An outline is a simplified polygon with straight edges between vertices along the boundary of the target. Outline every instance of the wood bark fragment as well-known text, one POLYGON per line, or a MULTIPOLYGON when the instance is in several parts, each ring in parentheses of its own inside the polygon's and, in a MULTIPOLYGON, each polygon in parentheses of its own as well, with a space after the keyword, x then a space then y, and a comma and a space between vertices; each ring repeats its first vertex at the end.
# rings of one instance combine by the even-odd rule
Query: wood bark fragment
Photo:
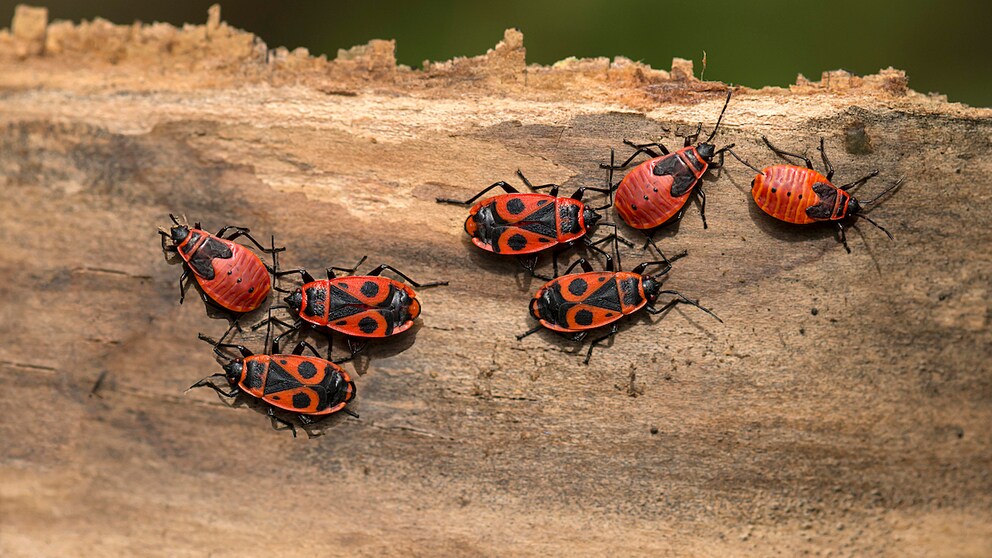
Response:
MULTIPOLYGON (((798 229, 768 220, 752 206, 748 172, 735 162, 707 180, 709 230, 703 230, 696 208, 658 240, 667 251, 689 250, 666 284, 702 300, 726 321, 721 325, 687 308, 653 324, 637 319, 584 367, 576 345, 547 333, 515 341, 531 324, 525 306, 538 282, 523 277, 514 263, 483 255, 464 238, 461 209, 435 205, 434 196, 467 196, 521 168, 535 181, 564 183, 564 190, 603 184, 598 166, 623 138, 678 144, 675 132, 713 124, 728 86, 695 79, 690 62, 676 60, 670 73, 619 57, 527 64, 522 33, 512 30, 488 53, 411 68, 396 64, 393 41, 374 41, 327 58, 265 45, 258 37, 225 24, 214 7, 205 26, 51 22, 44 9, 17 8, 11 31, 0 31, 0 291, 3 295, 0 356, 0 498, 0 552, 3 556, 274 554, 418 555, 793 554, 984 555, 992 548, 992 340, 990 332, 992 113, 910 90, 905 73, 891 68, 867 77, 837 71, 784 88, 737 89, 718 138, 758 165, 776 162, 758 139, 765 133, 784 146, 810 153, 823 135, 840 179, 882 171, 866 193, 905 176, 905 186, 873 214, 897 236, 892 243, 868 226, 849 234, 853 254, 844 253, 829 228, 798 229), (352 263, 365 254, 422 280, 449 279, 451 286, 423 291, 424 320, 414 335, 376 346, 359 367, 358 420, 331 420, 322 438, 295 440, 246 408, 229 409, 209 393, 182 393, 189 384, 219 369, 196 332, 218 335, 226 326, 194 299, 177 306, 178 267, 163 262, 156 231, 170 212, 184 213, 211 229, 242 224, 290 246, 283 263, 315 269, 352 263)), ((628 266, 643 257, 635 250, 624 253, 628 266)))

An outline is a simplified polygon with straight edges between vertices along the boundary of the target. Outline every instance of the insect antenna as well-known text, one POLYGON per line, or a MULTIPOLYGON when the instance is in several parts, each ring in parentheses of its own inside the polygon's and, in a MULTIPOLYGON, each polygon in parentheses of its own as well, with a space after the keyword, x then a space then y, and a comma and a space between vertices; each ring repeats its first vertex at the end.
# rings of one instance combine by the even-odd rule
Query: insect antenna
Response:
POLYGON ((893 235, 887 230, 883 227, 864 214, 859 213, 854 216, 864 219, 873 225, 881 230, 887 235, 890 240, 894 239, 893 235))
POLYGON ((861 202, 861 206, 867 206, 875 203, 881 198, 898 187, 904 182, 904 178, 900 178, 893 184, 884 190, 869 201, 861 202))
POLYGON ((237 321, 228 328, 228 329, 221 337, 219 340, 215 340, 202 333, 198 333, 198 338, 203 341, 213 345, 213 350, 216 356, 224 360, 227 365, 238 360, 225 353, 221 350, 219 346, 237 325, 237 321))
POLYGON ((716 155, 723 151, 730 153, 733 157, 746 166, 759 174, 763 174, 763 171, 758 169, 737 155, 731 148, 733 145, 718 150, 714 155, 716 155))
POLYGON ((729 88, 728 91, 726 100, 723 108, 718 118, 717 123, 709 137, 708 137, 704 143, 709 143, 715 136, 719 128, 721 122, 730 100, 734 88, 729 88))
POLYGON ((177 225, 181 225, 181 223, 180 223, 175 215, 170 213, 169 216, 172 221, 177 225))

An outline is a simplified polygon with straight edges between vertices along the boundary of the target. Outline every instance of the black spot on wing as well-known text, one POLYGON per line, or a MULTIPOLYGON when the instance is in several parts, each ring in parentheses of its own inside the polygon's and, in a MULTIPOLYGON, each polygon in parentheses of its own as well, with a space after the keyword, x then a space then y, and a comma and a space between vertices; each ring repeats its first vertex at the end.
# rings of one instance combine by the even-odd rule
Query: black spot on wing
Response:
POLYGON ((232 249, 220 241, 214 238, 208 237, 201 247, 190 257, 189 264, 196 274, 207 279, 214 279, 214 272, 212 263, 213 259, 229 259, 233 256, 232 249))
POLYGON ((315 365, 308 361, 303 361, 298 366, 297 370, 302 377, 306 379, 310 379, 317 375, 317 369, 315 365))
POLYGON ((366 296, 371 298, 377 295, 379 291, 379 285, 372 281, 367 281, 363 283, 360 289, 361 293, 366 296))
POLYGON ((377 321, 370 317, 364 317, 359 321, 358 326, 363 333, 370 334, 374 332, 378 329, 379 325, 377 321))
POLYGON ((574 319, 577 324, 583 326, 588 326, 592 324, 593 320, 593 313, 587 310, 583 309, 575 313, 574 319))
POLYGON ((295 378, 286 370, 274 361, 269 361, 268 373, 263 391, 263 395, 267 395, 296 388, 300 386, 299 381, 295 378))
POLYGON ((588 283, 584 279, 580 278, 576 278, 569 283, 568 288, 570 293, 576 296, 580 296, 585 293, 588 288, 588 283))
POLYGON ((518 251, 526 247, 527 243, 527 238, 520 234, 514 234, 508 238, 507 243, 511 250, 518 251))
POLYGON ((309 395, 305 392, 299 392, 293 395, 292 402, 293 407, 297 409, 305 409, 310 406, 311 399, 309 395))
POLYGON ((526 207, 523 201, 518 198, 512 198, 507 202, 506 207, 508 212, 513 215, 518 215, 524 211, 526 207))

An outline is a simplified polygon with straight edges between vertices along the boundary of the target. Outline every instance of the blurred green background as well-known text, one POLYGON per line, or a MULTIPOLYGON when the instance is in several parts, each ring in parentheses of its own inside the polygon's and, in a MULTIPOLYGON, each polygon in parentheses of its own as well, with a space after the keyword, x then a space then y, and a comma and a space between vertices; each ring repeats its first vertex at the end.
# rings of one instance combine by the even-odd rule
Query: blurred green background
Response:
MULTIPOLYGON (((755 87, 793 84, 798 73, 817 80, 822 71, 842 68, 858 74, 874 73, 890 65, 908 72, 913 90, 945 93, 949 99, 977 106, 992 106, 992 0, 814 1, 801 2, 781 0, 671 2, 659 0, 568 1, 504 0, 490 2, 385 0, 345 1, 287 1, 232 0, 222 3, 223 20, 261 36, 269 46, 306 47, 314 54, 325 53, 332 59, 338 48, 347 48, 374 38, 396 39, 398 62, 419 68, 423 60, 445 60, 454 56, 482 54, 499 40, 505 27, 518 27, 524 32, 528 62, 547 64, 569 56, 585 57, 622 55, 667 70, 673 56, 695 59, 698 73, 703 50, 707 52, 706 78, 755 87)), ((37 0, 49 8, 50 18, 78 21, 99 16, 117 23, 163 21, 175 24, 205 22, 207 7, 216 0, 179 0, 171 2, 135 2, 131 0, 37 0)), ((0 0, 0 21, 9 21, 17 2, 0 0)))

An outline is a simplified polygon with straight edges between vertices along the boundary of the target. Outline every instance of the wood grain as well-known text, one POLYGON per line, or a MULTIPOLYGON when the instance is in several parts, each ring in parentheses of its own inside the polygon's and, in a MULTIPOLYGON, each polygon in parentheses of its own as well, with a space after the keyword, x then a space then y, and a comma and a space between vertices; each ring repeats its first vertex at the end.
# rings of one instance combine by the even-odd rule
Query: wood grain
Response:
MULTIPOLYGON (((871 215, 894 232, 894 242, 869 226, 849 234, 850 256, 834 241, 832 228, 797 228, 771 221, 752 205, 749 171, 735 163, 707 177, 707 231, 695 209, 658 239, 667 251, 689 250, 666 282, 714 308, 725 324, 683 308, 658 321, 635 320, 585 367, 577 345, 547 332, 515 341, 531 325, 526 302, 539 285, 510 262, 475 250, 461 230, 465 210, 433 203, 436 196, 466 196, 521 169, 536 182, 560 182, 565 191, 606 180, 598 165, 623 138, 678 144, 675 132, 715 122, 727 85, 693 78, 691 63, 676 60, 670 73, 622 59, 567 60, 550 67, 527 65, 521 34, 513 30, 488 54, 410 68, 396 65, 392 41, 374 41, 328 59, 267 47, 256 37, 223 24, 217 8, 204 26, 48 22, 43 13, 20 7, 11 32, 0 32, 0 294, 0 440, 0 553, 6 556, 463 555, 915 555, 980 556, 992 553, 992 341, 989 330, 992 112, 913 92, 898 69, 863 78, 837 71, 787 88, 737 89, 717 139, 759 166, 777 162, 759 140, 763 133, 787 148, 811 151, 823 135, 840 181, 880 169, 864 196, 904 176, 906 185, 871 215), (248 407, 228 408, 212 393, 183 392, 193 381, 220 370, 196 332, 218 335, 227 327, 195 298, 177 305, 179 266, 165 263, 156 232, 171 212, 184 213, 210 229, 237 223, 289 246, 282 263, 316 269, 355 262, 390 263, 419 280, 448 279, 451 286, 422 291, 424 313, 415 333, 377 346, 356 365, 360 419, 332 419, 320 437, 294 439, 248 407)), ((629 249, 628 266, 647 256, 629 249)))

